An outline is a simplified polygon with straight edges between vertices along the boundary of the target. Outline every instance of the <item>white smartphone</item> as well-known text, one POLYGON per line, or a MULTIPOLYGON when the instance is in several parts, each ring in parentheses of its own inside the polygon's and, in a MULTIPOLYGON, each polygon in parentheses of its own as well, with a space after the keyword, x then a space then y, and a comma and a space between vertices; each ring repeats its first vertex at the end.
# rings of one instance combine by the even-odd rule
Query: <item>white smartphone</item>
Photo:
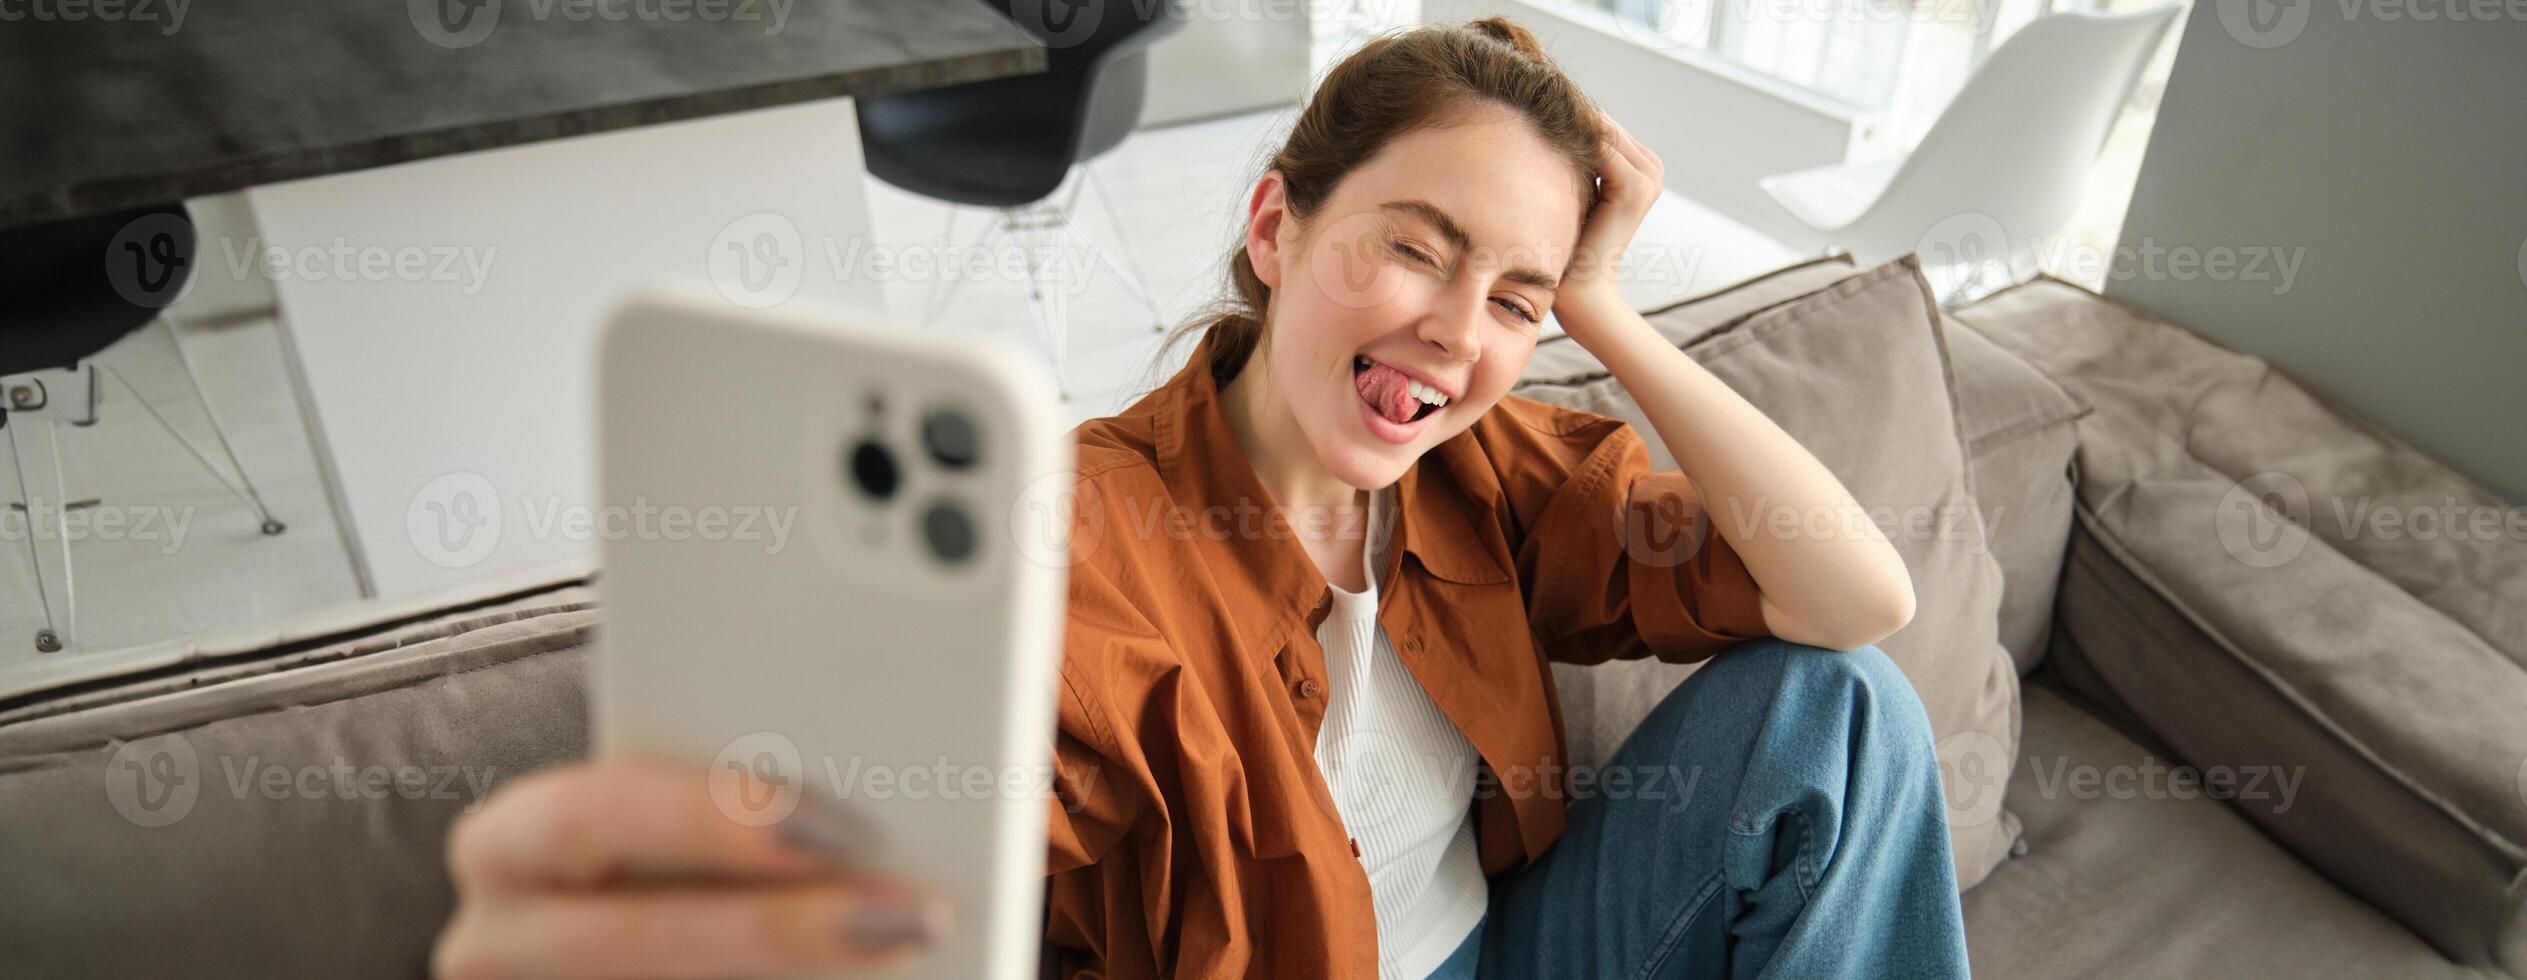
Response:
POLYGON ((867 866, 917 879, 953 903, 955 933, 907 975, 1018 980, 1037 972, 1059 648, 1066 601, 1068 528, 1058 507, 1070 489, 1074 454, 1056 386, 1041 362, 985 338, 947 337, 825 314, 737 309, 706 292, 648 292, 618 307, 601 335, 598 386, 602 632, 591 706, 599 751, 708 763, 714 800, 729 818, 762 826, 783 820, 811 793, 859 824, 852 837, 867 866))

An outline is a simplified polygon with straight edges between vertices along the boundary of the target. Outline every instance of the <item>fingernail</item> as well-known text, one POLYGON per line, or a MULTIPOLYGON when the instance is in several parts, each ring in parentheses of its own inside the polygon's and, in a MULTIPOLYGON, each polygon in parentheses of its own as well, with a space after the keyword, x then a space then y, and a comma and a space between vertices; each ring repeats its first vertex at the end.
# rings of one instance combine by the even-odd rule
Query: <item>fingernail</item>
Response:
POLYGON ((947 929, 946 908, 938 902, 913 899, 876 899, 856 906, 847 913, 844 928, 849 941, 859 948, 873 950, 912 946, 927 946, 944 937, 947 929))
POLYGON ((876 826, 846 806, 803 799, 800 807, 783 820, 777 829, 783 840, 793 847, 819 855, 836 866, 849 868, 865 865, 868 856, 883 847, 876 826))

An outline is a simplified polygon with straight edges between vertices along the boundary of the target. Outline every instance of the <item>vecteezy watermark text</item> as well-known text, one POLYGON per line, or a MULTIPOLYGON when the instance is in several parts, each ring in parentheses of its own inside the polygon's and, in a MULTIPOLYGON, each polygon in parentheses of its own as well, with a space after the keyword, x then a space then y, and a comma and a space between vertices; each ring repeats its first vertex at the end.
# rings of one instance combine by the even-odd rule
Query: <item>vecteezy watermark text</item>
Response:
POLYGON ((58 499, 40 498, 0 508, 0 541, 56 541, 156 542, 162 555, 175 554, 185 542, 195 514, 193 507, 127 506, 101 503, 85 506, 74 503, 65 507, 58 499))
MULTIPOLYGON (((972 801, 1051 798, 1060 800, 1069 813, 1082 808, 1101 775, 1100 766, 1090 765, 1064 770, 1053 763, 989 764, 961 761, 944 754, 916 762, 874 761, 864 756, 825 755, 811 762, 791 737, 776 731, 754 731, 730 740, 709 762, 709 790, 715 806, 726 817, 745 826, 767 826, 785 821, 803 803, 911 800, 972 801)), ((825 813, 849 812, 832 807, 818 807, 825 813)))
POLYGON ((2197 766, 2166 764, 2147 754, 2139 765, 2073 765, 2067 757, 2028 757, 2038 793, 2048 799, 2190 799, 2200 796, 2226 801, 2269 802, 2269 812, 2278 816, 2293 807, 2306 767, 2255 764, 2197 766))
POLYGON ((450 763, 363 763, 344 757, 286 761, 258 755, 219 755, 216 772, 206 772, 201 755, 190 738, 181 733, 165 733, 127 742, 107 757, 103 777, 109 803, 124 819, 143 827, 164 827, 182 820, 195 809, 205 789, 225 790, 230 800, 303 801, 461 801, 468 812, 478 807, 498 779, 498 768, 450 763))
POLYGON ((514 509, 524 522, 515 526, 494 485, 479 473, 463 472, 442 475, 424 486, 409 500, 406 515, 408 539, 422 557, 444 568, 470 567, 488 558, 513 525, 536 541, 704 540, 759 543, 765 554, 779 554, 785 547, 798 514, 795 505, 655 502, 643 495, 624 505, 595 506, 554 496, 520 495, 514 509))
POLYGON ((796 0, 406 0, 408 20, 417 33, 431 43, 449 49, 468 48, 486 41, 504 21, 587 23, 695 23, 735 25, 768 37, 784 31, 796 0))
MULTIPOLYGON (((2527 21, 2527 0, 2333 0, 2344 23, 2355 24, 2369 20, 2385 23, 2408 21, 2422 23, 2477 24, 2494 21, 2527 21)), ((2215 0, 2219 24, 2234 40, 2251 49, 2273 49, 2289 43, 2301 36, 2314 12, 2321 9, 2320 0, 2215 0)))
POLYGON ((2329 519, 2333 528, 2328 540, 2348 542, 2361 539, 2475 542, 2527 541, 2527 507, 2506 507, 2493 502, 2460 500, 2448 495, 2437 501, 2380 501, 2368 495, 2327 495, 2321 507, 2302 482, 2287 472, 2267 471, 2253 474, 2231 485, 2215 506, 2214 525, 2219 542, 2231 556, 2252 567, 2273 568, 2295 559, 2329 519))
MULTIPOLYGON (((1646 491, 1637 490, 1617 508, 1606 510, 1612 526, 1593 526, 1585 532, 1612 534, 1630 558, 1657 567, 1675 567, 1699 554, 1715 525, 1733 527, 1734 539, 1864 540, 1874 534, 1892 541, 1958 540, 1980 549, 1986 540, 1985 528, 2000 520, 2006 507, 1964 503, 1908 506, 1791 506, 1762 497, 1730 501, 1719 514, 1709 514, 1688 481, 1677 480, 1646 491)), ((1066 474, 1045 478, 1066 483, 1060 490, 1020 495, 1026 506, 1052 509, 1030 521, 1013 519, 1012 526, 1041 525, 1057 540, 1019 543, 1033 560, 1074 565, 1094 554, 1110 535, 1137 541, 1328 541, 1362 539, 1372 535, 1367 504, 1293 507, 1250 498, 1194 506, 1167 499, 1106 494, 1092 481, 1071 481, 1066 474)))
POLYGON ((488 283, 498 246, 482 246, 357 243, 338 236, 330 242, 293 247, 265 243, 258 239, 219 239, 224 263, 232 281, 246 281, 257 267, 273 282, 301 281, 441 283, 455 285, 463 295, 474 296, 488 283))
POLYGON ((2019 266, 2029 262, 2056 274, 2085 280, 2268 283, 2274 296, 2288 293, 2295 285, 2308 249, 2275 243, 2195 242, 2164 243, 2151 236, 2102 248, 2071 235, 2026 235, 2008 228, 1990 214, 1963 211, 1938 220, 1917 240, 1915 250, 1927 269, 1950 270, 1962 268, 2002 283, 2020 278, 2019 266))
POLYGON ((172 35, 182 28, 192 0, 0 0, 0 24, 35 23, 70 23, 89 22, 150 24, 163 36, 172 35))

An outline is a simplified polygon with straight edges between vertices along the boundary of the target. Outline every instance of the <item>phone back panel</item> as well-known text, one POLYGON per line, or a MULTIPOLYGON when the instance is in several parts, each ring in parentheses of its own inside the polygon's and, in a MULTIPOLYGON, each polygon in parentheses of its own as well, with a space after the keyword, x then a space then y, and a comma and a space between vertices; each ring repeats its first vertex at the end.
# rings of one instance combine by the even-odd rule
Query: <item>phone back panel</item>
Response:
POLYGON ((794 312, 742 312, 706 296, 655 292, 624 305, 607 328, 599 353, 600 588, 607 606, 593 695, 599 750, 708 762, 714 800, 731 819, 769 825, 811 793, 858 820, 871 864, 922 880, 954 902, 956 933, 911 976, 1014 979, 1034 975, 1041 936, 1041 904, 1057 662, 1066 593, 1066 554, 1055 504, 1069 489, 1073 454, 1055 390, 1042 370, 996 343, 865 326, 794 312), (891 453, 892 493, 882 501, 863 488, 882 483, 868 446, 891 453))

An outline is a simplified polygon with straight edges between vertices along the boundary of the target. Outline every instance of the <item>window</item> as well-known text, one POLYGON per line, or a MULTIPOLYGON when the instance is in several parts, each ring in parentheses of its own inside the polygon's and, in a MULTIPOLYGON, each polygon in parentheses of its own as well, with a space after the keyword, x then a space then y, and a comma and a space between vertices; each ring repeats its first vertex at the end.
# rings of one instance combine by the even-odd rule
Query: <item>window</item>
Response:
POLYGON ((2110 0, 1537 0, 1592 7, 1645 29, 1641 36, 1712 54, 1761 74, 1882 119, 1880 143, 1862 149, 1863 155, 1899 156, 1909 151, 1986 55, 2020 27, 2039 16, 2067 10, 2135 6, 2110 0))
MULTIPOLYGON (((2159 5, 2166 0, 1530 0, 1541 5, 1563 4, 1593 8, 1644 29, 1632 34, 1642 43, 1697 50, 1845 106, 1867 121, 1850 162, 1893 160, 1910 153, 1983 60, 2020 29, 2041 16, 2080 10, 2128 12, 2159 5)), ((2102 278, 2103 263, 2092 258, 2111 253, 2169 67, 2180 24, 2140 76, 2136 90, 2091 172, 2080 209, 2049 255, 2038 256, 2048 271, 2094 287, 2102 278)))

